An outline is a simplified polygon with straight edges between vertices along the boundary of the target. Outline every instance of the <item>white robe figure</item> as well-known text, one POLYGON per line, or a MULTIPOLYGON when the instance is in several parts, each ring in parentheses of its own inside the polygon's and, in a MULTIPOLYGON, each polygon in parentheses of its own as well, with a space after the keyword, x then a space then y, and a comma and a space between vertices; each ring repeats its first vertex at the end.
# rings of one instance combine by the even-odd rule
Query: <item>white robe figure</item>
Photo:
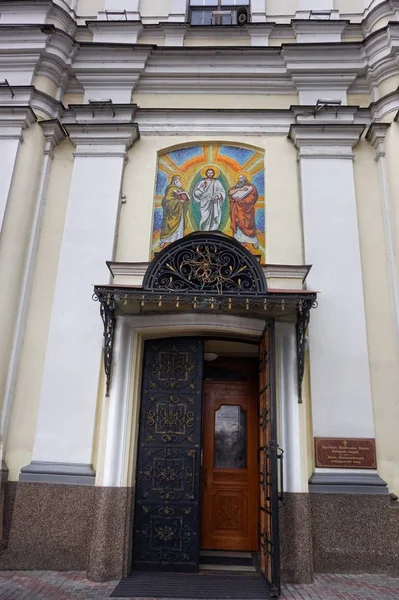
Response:
POLYGON ((206 178, 197 183, 193 192, 193 199, 199 204, 201 217, 200 220, 200 231, 210 231, 217 230, 220 225, 222 213, 222 206, 226 198, 226 192, 222 184, 218 179, 210 178, 206 178))

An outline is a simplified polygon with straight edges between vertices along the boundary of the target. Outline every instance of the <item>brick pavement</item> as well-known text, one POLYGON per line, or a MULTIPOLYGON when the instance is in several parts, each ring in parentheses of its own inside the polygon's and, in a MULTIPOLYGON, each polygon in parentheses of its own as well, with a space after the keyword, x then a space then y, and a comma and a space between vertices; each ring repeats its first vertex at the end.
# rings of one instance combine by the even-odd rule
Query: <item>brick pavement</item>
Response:
MULTIPOLYGON (((0 600, 104 600, 109 598, 117 582, 96 583, 86 580, 84 573, 68 572, 33 571, 29 572, 8 571, 0 573, 0 600)), ((314 584, 302 585, 284 584, 281 599, 286 600, 399 600, 399 577, 395 578, 384 575, 330 575, 324 574, 315 576, 314 584)))

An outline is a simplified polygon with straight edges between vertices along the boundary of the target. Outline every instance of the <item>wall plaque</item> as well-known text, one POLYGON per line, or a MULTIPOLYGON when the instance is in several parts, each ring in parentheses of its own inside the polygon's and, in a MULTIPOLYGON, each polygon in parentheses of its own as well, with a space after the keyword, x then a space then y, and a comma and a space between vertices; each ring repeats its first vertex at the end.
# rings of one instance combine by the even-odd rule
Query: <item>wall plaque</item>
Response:
POLYGON ((375 440, 368 438, 354 439, 356 438, 315 438, 315 467, 338 468, 375 469, 377 465, 376 460, 375 440))

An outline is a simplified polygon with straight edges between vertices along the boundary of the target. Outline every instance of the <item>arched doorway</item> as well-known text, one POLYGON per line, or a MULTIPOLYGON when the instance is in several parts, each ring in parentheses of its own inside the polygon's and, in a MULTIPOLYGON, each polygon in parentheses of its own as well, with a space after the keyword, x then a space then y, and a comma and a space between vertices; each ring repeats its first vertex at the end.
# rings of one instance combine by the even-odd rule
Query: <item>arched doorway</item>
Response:
MULTIPOLYGON (((201 533, 201 511, 201 446, 205 437, 200 423, 204 413, 202 369, 204 329, 196 327, 204 317, 210 315, 219 332, 223 334, 222 322, 227 315, 237 320, 237 328, 228 332, 229 337, 241 339, 239 321, 255 319, 261 325, 254 340, 259 346, 256 382, 256 438, 260 461, 249 459, 249 450, 244 451, 246 463, 256 467, 257 523, 260 527, 260 537, 256 540, 262 571, 274 594, 279 592, 278 521, 278 457, 274 376, 274 320, 282 316, 297 321, 297 350, 303 351, 304 336, 309 310, 315 301, 315 294, 301 290, 297 292, 268 290, 262 268, 255 258, 237 242, 219 233, 194 233, 162 250, 149 265, 142 286, 134 289, 121 286, 98 286, 95 291, 100 302, 105 328, 105 370, 109 384, 111 377, 114 326, 118 315, 133 314, 152 322, 161 317, 168 332, 166 341, 154 339, 147 343, 144 352, 139 447, 136 486, 136 518, 134 548, 136 568, 159 570, 198 570, 201 533), (191 325, 182 332, 176 324, 176 314, 191 325), (189 386, 190 393, 180 390, 180 385, 189 386)), ((214 413, 211 437, 215 438, 216 418, 214 413)), ((213 407, 213 412, 229 404, 224 401, 213 407)), ((215 469, 222 468, 215 465, 215 454, 210 459, 215 469)), ((241 406, 243 412, 248 416, 248 407, 241 406)), ((236 478, 244 474, 230 473, 236 478)), ((234 498, 229 505, 238 505, 234 498)))

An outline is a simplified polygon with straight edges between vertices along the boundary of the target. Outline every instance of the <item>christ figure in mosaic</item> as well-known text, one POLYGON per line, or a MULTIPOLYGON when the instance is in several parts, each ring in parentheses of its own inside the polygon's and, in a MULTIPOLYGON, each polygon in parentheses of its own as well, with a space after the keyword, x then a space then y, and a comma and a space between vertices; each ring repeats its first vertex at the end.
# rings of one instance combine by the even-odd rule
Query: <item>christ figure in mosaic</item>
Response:
POLYGON ((258 199, 258 192, 256 186, 250 182, 248 176, 244 174, 240 174, 235 185, 228 190, 230 205, 231 228, 235 239, 240 242, 251 244, 256 249, 260 247, 256 236, 255 211, 255 205, 258 199))
POLYGON ((226 192, 222 184, 218 178, 219 173, 216 167, 205 167, 203 179, 197 183, 193 191, 193 200, 199 204, 200 210, 200 225, 199 229, 202 231, 211 231, 218 230, 220 226, 222 215, 222 206, 226 199, 226 192))
POLYGON ((163 216, 160 241, 160 246, 162 249, 165 245, 180 239, 184 236, 185 224, 185 217, 190 197, 188 193, 183 187, 181 176, 177 174, 172 176, 170 183, 166 189, 162 200, 163 216))

